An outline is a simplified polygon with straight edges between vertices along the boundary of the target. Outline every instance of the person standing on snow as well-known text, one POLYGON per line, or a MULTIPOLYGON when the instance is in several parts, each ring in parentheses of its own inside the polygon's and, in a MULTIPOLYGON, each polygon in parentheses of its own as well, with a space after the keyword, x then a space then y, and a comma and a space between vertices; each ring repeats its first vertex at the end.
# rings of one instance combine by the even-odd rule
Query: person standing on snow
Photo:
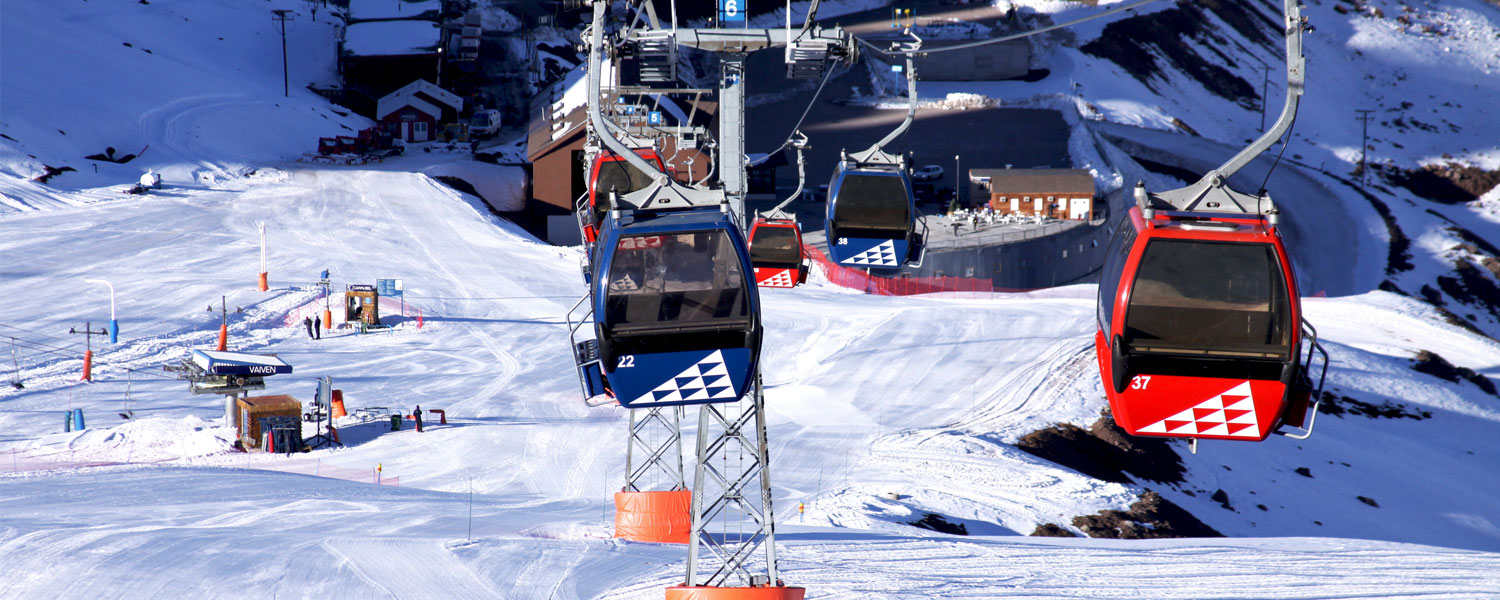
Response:
POLYGON ((322 324, 320 316, 315 316, 313 320, 313 330, 315 335, 315 339, 321 339, 321 334, 322 324))
POLYGON ((310 339, 314 338, 313 323, 312 318, 304 316, 304 324, 306 328, 307 334, 310 339))
POLYGON ((416 432, 423 432, 422 411, 420 405, 417 405, 413 412, 413 417, 414 417, 416 432))

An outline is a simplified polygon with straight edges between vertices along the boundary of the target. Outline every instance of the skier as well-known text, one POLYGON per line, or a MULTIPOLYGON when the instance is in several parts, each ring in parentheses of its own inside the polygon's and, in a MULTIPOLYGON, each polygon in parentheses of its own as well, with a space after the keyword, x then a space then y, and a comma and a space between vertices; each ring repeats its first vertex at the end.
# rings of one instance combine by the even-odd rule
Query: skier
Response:
POLYGON ((315 335, 315 339, 321 339, 321 335, 322 323, 320 316, 315 316, 313 320, 313 330, 315 335))
POLYGON ((306 328, 307 334, 310 339, 314 338, 313 322, 310 317, 304 317, 304 324, 306 328))
POLYGON ((154 169, 148 169, 147 173, 142 175, 139 181, 140 186, 143 188, 160 188, 161 183, 160 176, 154 173, 154 169))
POLYGON ((413 417, 414 417, 416 432, 423 432, 422 411, 420 405, 417 405, 413 412, 413 417))

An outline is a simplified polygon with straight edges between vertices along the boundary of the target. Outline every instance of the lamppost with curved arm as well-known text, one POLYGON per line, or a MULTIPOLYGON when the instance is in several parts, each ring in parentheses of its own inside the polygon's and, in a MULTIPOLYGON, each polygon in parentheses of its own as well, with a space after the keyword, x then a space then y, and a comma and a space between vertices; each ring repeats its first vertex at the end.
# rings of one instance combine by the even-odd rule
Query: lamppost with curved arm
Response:
POLYGON ((85 282, 103 284, 109 288, 110 294, 111 316, 108 329, 111 344, 118 343, 118 333, 119 329, 116 317, 114 288, 109 282, 99 279, 85 279, 85 282))

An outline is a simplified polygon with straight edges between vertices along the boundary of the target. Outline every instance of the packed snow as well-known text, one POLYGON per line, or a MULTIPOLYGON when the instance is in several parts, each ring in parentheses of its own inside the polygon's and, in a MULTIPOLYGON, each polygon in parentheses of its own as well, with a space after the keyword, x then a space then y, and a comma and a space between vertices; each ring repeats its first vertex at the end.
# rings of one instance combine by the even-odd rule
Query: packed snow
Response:
MULTIPOLYGON (((158 1, 103 7, 81 0, 37 4, 4 0, 0 175, 0 342, 15 349, 0 407, 0 597, 369 597, 657 598, 684 575, 685 547, 613 540, 611 495, 623 483, 625 411, 581 402, 562 315, 584 294, 579 249, 546 246, 492 213, 490 205, 433 179, 469 168, 454 154, 417 152, 368 167, 324 167, 290 161, 323 136, 368 124, 306 90, 332 59, 331 24, 289 31, 290 47, 327 56, 292 69, 291 97, 283 97, 269 8, 304 9, 304 2, 158 1), (443 409, 449 423, 392 432, 388 421, 343 417, 342 446, 291 456, 233 452, 219 396, 196 396, 163 368, 216 341, 221 296, 227 304, 230 350, 276 354, 296 369, 268 379, 266 392, 310 400, 318 377, 331 376, 350 409, 443 409), (310 340, 300 320, 325 306, 315 280, 327 268, 335 288, 401 277, 405 299, 380 304, 390 329, 364 334, 343 325, 310 340), (94 382, 79 382, 83 339, 67 332, 109 320, 110 290, 86 278, 111 282, 122 331, 118 345, 94 338, 94 382), (134 197, 120 191, 149 167, 164 174, 165 189, 134 197), (257 292, 260 223, 266 225, 270 292, 257 292), (128 164, 83 160, 108 145, 130 153, 151 146, 128 164), (89 418, 84 431, 63 432, 63 411, 78 408, 89 418), (52 61, 16 60, 16 47, 48 51, 52 61), (42 165, 76 167, 41 184, 42 165), (132 46, 119 42, 150 24, 132 46)), ((1088 427, 1106 406, 1093 353, 1094 285, 972 297, 877 297, 814 281, 794 290, 763 290, 767 406, 781 576, 813 597, 1483 598, 1500 588, 1500 399, 1471 380, 1447 381, 1411 368, 1422 350, 1490 378, 1500 376, 1500 343, 1451 323, 1422 300, 1379 290, 1389 237, 1370 203, 1314 166, 1280 166, 1290 214, 1342 226, 1302 231, 1298 269, 1326 295, 1303 303, 1334 359, 1328 383, 1344 408, 1369 405, 1407 416, 1321 415, 1312 439, 1175 446, 1188 470, 1182 483, 1102 481, 1018 450, 1020 437, 1060 422, 1088 427), (1125 509, 1150 488, 1229 538, 1138 540, 1028 537, 1043 523, 1077 533, 1072 517, 1125 509), (970 536, 947 535, 909 525, 927 512, 967 526, 970 536), (1290 209, 1296 190, 1327 194, 1319 207, 1290 209)), ((1122 161, 1131 143, 1206 162, 1239 143, 1253 114, 1236 108, 1202 140, 1100 126, 1098 144, 1075 118, 1075 156, 1122 161)), ((1099 61, 1062 48, 1058 71, 1042 83, 923 84, 923 96, 1051 102, 1099 61)), ((1419 265, 1397 283, 1433 277, 1453 238, 1418 199, 1388 199, 1414 241, 1419 265)), ((1130 78, 1087 80, 1086 97, 1100 107, 1194 106, 1193 97, 1166 104, 1130 78)), ((1500 240, 1494 195, 1473 205, 1437 208, 1487 239, 1500 240)), ((1118 109, 1110 121, 1161 126, 1178 108, 1118 109)), ((1311 132, 1347 129, 1348 115, 1310 94, 1306 119, 1341 119, 1311 132)), ((1463 123, 1476 155, 1497 151, 1474 119, 1463 123)), ((513 175, 473 173, 504 189, 513 175)))

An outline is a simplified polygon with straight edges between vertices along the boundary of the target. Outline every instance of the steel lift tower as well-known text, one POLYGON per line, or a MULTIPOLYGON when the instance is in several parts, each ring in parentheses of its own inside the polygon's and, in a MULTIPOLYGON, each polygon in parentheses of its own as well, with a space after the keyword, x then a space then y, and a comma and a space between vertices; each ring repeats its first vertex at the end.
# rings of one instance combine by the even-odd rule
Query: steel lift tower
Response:
MULTIPOLYGON (((638 9, 636 20, 606 33, 606 0, 591 1, 592 23, 584 36, 587 49, 589 127, 603 148, 652 179, 650 186, 624 194, 609 192, 609 209, 588 258, 588 311, 576 321, 568 315, 584 395, 597 397, 598 385, 632 413, 627 491, 641 474, 657 469, 671 474, 675 450, 680 473, 680 450, 674 443, 640 443, 642 427, 675 426, 677 406, 699 404, 688 560, 684 583, 666 590, 667 599, 732 598, 802 599, 804 589, 785 586, 778 577, 763 388, 759 373, 761 329, 758 299, 744 235, 749 219, 745 204, 747 163, 744 148, 745 60, 753 52, 783 47, 789 77, 820 78, 833 60, 856 60, 856 41, 839 29, 813 27, 814 1, 803 27, 692 29, 662 26, 647 2, 638 9), (720 59, 717 185, 683 185, 627 144, 634 132, 604 117, 601 72, 607 54, 630 49, 640 62, 646 82, 675 81, 676 52, 681 45, 713 53, 720 59), (713 296, 718 303, 688 318, 662 307, 674 302, 690 303, 695 292, 653 291, 650 271, 633 270, 639 262, 672 272, 672 282, 681 281, 691 260, 709 261, 715 270, 713 296), (576 339, 588 321, 593 323, 593 339, 576 339)), ((742 0, 719 0, 719 23, 745 23, 742 0)), ((671 93, 666 88, 645 93, 671 93)))

